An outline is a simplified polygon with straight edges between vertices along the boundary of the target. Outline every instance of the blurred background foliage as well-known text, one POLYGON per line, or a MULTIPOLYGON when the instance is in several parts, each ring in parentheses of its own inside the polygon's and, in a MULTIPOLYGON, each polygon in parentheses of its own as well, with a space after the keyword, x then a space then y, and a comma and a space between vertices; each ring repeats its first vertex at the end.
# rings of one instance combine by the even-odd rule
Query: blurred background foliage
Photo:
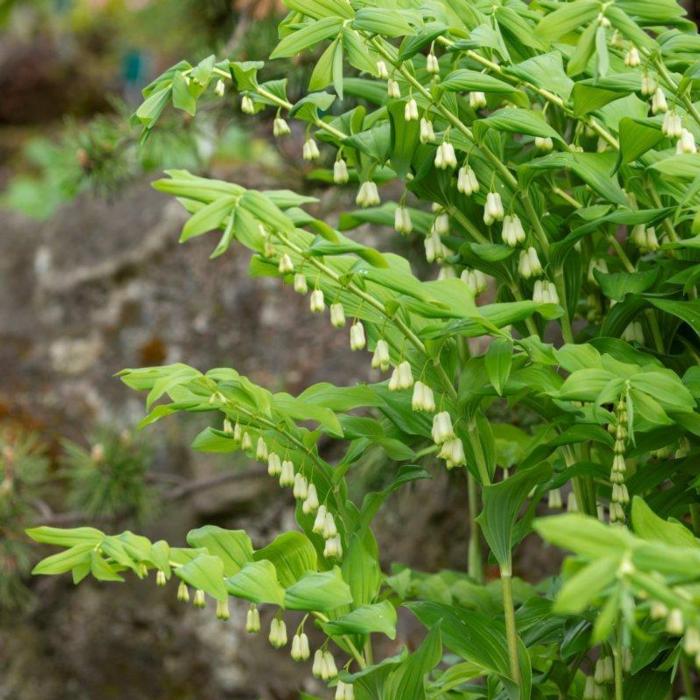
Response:
MULTIPOLYGON (((235 122, 236 105, 232 99, 213 101, 196 121, 184 121, 177 115, 171 117, 179 129, 162 128, 140 149, 137 130, 129 125, 128 116, 140 101, 142 86, 184 55, 194 62, 212 53, 244 57, 265 54, 276 41, 276 22, 283 8, 280 0, 0 0, 0 28, 4 37, 0 54, 0 164, 0 205, 39 219, 47 219, 59 204, 90 188, 105 196, 141 175, 173 166, 201 170, 215 161, 262 161, 274 164, 275 155, 263 139, 251 138, 235 122)), ((302 80, 304 68, 289 72, 292 86, 302 80)))

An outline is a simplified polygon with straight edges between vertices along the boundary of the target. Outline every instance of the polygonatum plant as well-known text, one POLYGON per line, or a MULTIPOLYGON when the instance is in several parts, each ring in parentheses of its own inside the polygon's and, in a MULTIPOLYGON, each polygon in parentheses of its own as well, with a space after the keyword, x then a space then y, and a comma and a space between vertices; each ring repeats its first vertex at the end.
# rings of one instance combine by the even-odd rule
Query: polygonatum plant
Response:
POLYGON ((179 596, 203 606, 209 596, 225 618, 231 597, 249 601, 248 629, 260 628, 258 605, 276 609, 269 635, 274 647, 287 646, 286 610, 306 613, 290 644, 293 658, 304 661, 312 654, 303 625, 313 623, 326 635, 310 669, 341 699, 506 698, 668 698, 680 690, 691 698, 700 651, 699 352, 700 157, 695 143, 700 134, 700 37, 675 0, 350 0, 285 0, 288 10, 269 64, 210 59, 178 63, 148 86, 134 118, 148 136, 167 105, 195 116, 199 100, 239 95, 242 114, 271 116, 274 137, 289 138, 291 119, 304 126, 303 158, 315 164, 308 177, 329 187, 356 190, 356 210, 342 212, 335 226, 312 215, 314 198, 286 190, 262 191, 177 170, 154 185, 178 200, 190 215, 180 241, 221 230, 214 257, 240 245, 252 251, 251 275, 275 277, 309 299, 309 308, 349 334, 350 351, 370 354, 374 381, 353 386, 311 385, 298 396, 266 390, 228 367, 203 372, 183 364, 123 371, 123 382, 148 394, 146 425, 175 412, 208 412, 212 424, 195 439, 194 449, 224 453, 239 450, 262 462, 296 502, 297 528, 256 549, 246 533, 207 526, 190 532, 184 548, 130 534, 108 535, 92 528, 31 530, 32 538, 64 549, 38 564, 35 573, 117 580, 126 572, 180 580, 179 596), (445 468, 464 491, 464 529, 469 532, 469 554, 462 572, 381 571, 372 520, 393 491, 445 468), (354 502, 347 495, 354 468, 369 447, 384 451, 388 487, 354 502), (527 536, 530 546, 556 545, 572 552, 557 575, 541 579, 537 571, 514 571, 514 554, 527 536), (394 638, 400 605, 427 627, 420 646, 386 658, 374 658, 379 636, 394 638), (316 58, 306 94, 291 102, 284 77, 274 77, 276 62, 305 52, 316 58), (390 251, 389 230, 423 241, 430 275, 416 276, 417 263, 390 251), (365 223, 388 233, 383 251, 368 247, 352 232, 365 223), (330 463, 319 448, 321 438, 342 444, 342 457, 330 463), (496 564, 501 576, 487 582, 485 563, 496 564), (543 517, 566 499, 568 514, 543 517))

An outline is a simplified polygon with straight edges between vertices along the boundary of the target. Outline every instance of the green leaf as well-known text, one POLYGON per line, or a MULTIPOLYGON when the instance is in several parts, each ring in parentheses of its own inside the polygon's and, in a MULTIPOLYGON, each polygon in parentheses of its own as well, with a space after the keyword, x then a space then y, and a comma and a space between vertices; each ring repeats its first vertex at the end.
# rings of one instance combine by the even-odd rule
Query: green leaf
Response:
POLYGON ((509 94, 518 90, 513 86, 489 75, 489 74, 467 69, 459 69, 449 73, 441 83, 441 87, 448 91, 454 92, 471 91, 481 91, 486 93, 503 94, 509 94))
POLYGON ((384 700, 425 700, 425 677, 440 661, 442 657, 442 643, 440 625, 439 621, 430 631, 417 651, 406 658, 388 677, 384 689, 384 700))
POLYGON ((577 44, 576 48, 567 65, 567 74, 573 77, 585 71, 589 61, 595 50, 597 22, 593 22, 587 26, 577 44))
POLYGON ((612 557, 618 556, 633 544, 633 537, 627 530, 620 528, 605 525, 594 518, 580 514, 568 514, 534 520, 533 526, 542 538, 557 546, 591 558, 612 557))
POLYGON ((566 34, 572 32, 594 20, 600 11, 600 3, 596 0, 577 0, 560 5, 558 9, 546 15, 540 22, 535 31, 536 35, 548 43, 555 41, 566 34))
POLYGON ((173 75, 173 90, 172 94, 173 106, 178 109, 182 110, 193 116, 196 114, 196 100, 190 91, 189 86, 183 74, 178 71, 173 75))
POLYGON ((405 37, 401 44, 398 57, 399 61, 405 61, 411 58, 448 30, 447 26, 439 22, 430 22, 420 29, 416 35, 405 37))
POLYGON ((700 160, 696 155, 690 154, 680 154, 671 156, 658 161, 649 166, 652 169, 656 170, 664 175, 686 179, 693 179, 700 174, 700 160))
POLYGON ((592 562, 579 570, 565 582, 558 594, 552 611, 556 613, 575 615, 581 614, 597 596, 601 594, 606 587, 615 580, 620 563, 619 557, 603 557, 592 562))
POLYGON ((181 567, 175 569, 176 575, 194 588, 202 590, 216 600, 223 601, 227 600, 227 591, 224 582, 224 564, 218 556, 212 556, 208 554, 199 554, 196 558, 181 567))
POLYGON ((512 362, 513 345, 511 340, 504 338, 497 338, 492 340, 485 356, 485 367, 490 381, 499 395, 502 395, 503 388, 508 379, 511 370, 512 362))
POLYGON ((228 577, 237 573, 244 565, 253 560, 253 548, 250 538, 244 530, 229 530, 213 525, 208 525, 190 531, 187 536, 187 541, 193 548, 206 548, 210 555, 219 557, 223 563, 223 574, 228 577))
POLYGON ((663 519, 656 514, 639 496, 635 496, 632 501, 631 516, 632 526, 636 534, 643 539, 663 543, 673 547, 678 546, 700 548, 700 541, 694 536, 692 532, 681 523, 663 519))
POLYGON ((658 268, 651 268, 641 272, 631 272, 604 273, 594 268, 594 276, 606 296, 617 301, 622 301, 627 294, 638 294, 645 291, 653 286, 657 279, 659 271, 658 268))
POLYGON ((530 492, 538 483, 542 483, 550 479, 551 469, 548 464, 542 463, 533 468, 518 470, 515 474, 504 481, 483 487, 483 510, 477 520, 494 556, 503 570, 510 573, 511 551, 514 527, 520 508, 530 492))
POLYGON ((396 631, 397 615, 395 607, 388 601, 383 602, 370 605, 364 605, 341 617, 324 624, 323 627, 327 634, 332 635, 357 634, 367 635, 373 633, 382 633, 392 640, 396 638, 396 631))
POLYGON ((390 153, 391 165, 398 177, 405 177, 409 170, 419 144, 419 135, 420 129, 419 122, 414 120, 406 121, 404 117, 404 103, 397 100, 388 105, 391 128, 390 153))
POLYGON ((352 26, 356 29, 389 37, 395 37, 408 35, 413 33, 411 26, 402 15, 400 11, 380 8, 364 7, 357 12, 352 26))
POLYGON ((197 211, 184 225, 180 238, 180 242, 184 242, 190 239, 219 228, 225 219, 236 205, 239 198, 234 195, 230 195, 220 197, 197 211))
POLYGON ((32 570, 32 575, 52 575, 65 573, 80 565, 91 561, 91 554, 94 550, 94 544, 90 543, 73 545, 69 549, 48 557, 40 561, 32 570))
POLYGON ((282 606, 284 602, 285 592, 278 580, 274 565, 268 560, 249 562, 235 575, 225 580, 226 590, 232 595, 259 604, 272 604, 282 606))
POLYGON ((303 533, 291 531, 280 535, 269 545, 255 552, 254 557, 255 561, 268 560, 274 565, 279 582, 286 588, 294 584, 307 573, 317 571, 317 553, 311 541, 303 533))
POLYGON ((475 122, 475 127, 482 128, 486 126, 503 131, 542 137, 548 137, 563 144, 563 139, 557 131, 551 127, 539 113, 517 108, 506 107, 493 113, 488 117, 475 122))
POLYGON ((150 129, 154 126, 170 99, 171 93, 171 87, 165 87, 151 94, 140 106, 135 113, 136 117, 146 129, 150 129))
POLYGON ((284 0, 285 4, 289 9, 317 19, 331 16, 335 16, 349 19, 353 17, 354 12, 350 4, 344 0, 284 0))
POLYGON ((349 587, 342 577, 338 567, 334 567, 331 571, 307 574, 300 579, 285 591, 284 607, 288 609, 310 611, 327 612, 352 603, 352 595, 349 587))
POLYGON ((57 545, 67 547, 82 544, 90 544, 94 545, 100 542, 106 536, 100 531, 91 527, 86 527, 70 528, 66 529, 47 526, 39 526, 41 527, 30 528, 25 531, 28 536, 35 541, 41 543, 57 545))
POLYGON ((643 154, 657 146, 659 142, 663 139, 663 135, 660 130, 658 123, 648 120, 641 120, 625 117, 620 122, 619 127, 620 147, 622 158, 622 163, 627 164, 637 159, 643 154))
POLYGON ((337 16, 330 16, 306 25, 283 38, 270 55, 270 59, 285 58, 292 57, 307 48, 316 45, 322 41, 337 36, 343 24, 342 18, 337 16))

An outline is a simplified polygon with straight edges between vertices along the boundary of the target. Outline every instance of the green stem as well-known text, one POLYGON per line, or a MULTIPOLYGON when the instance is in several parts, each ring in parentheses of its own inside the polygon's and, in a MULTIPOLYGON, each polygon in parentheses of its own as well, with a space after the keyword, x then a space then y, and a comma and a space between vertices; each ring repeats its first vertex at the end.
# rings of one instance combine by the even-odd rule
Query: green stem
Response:
POLYGON ((468 574, 478 583, 484 583, 484 578, 483 563, 482 558, 479 526, 476 520, 478 509, 478 483, 471 473, 467 469, 468 509, 469 507, 469 534, 468 557, 468 574))
POLYGON ((694 699, 697 697, 694 691, 694 685, 688 660, 685 656, 681 656, 679 664, 684 692, 684 696, 689 699, 694 699))
POLYGON ((518 639, 515 618, 512 583, 511 565, 509 561, 507 567, 501 567, 501 580, 507 642, 510 664, 511 677, 519 688, 521 684, 521 678, 518 651, 518 639))
POLYGON ((693 530, 696 535, 700 534, 700 504, 690 504, 690 513, 693 530))
POLYGON ((654 309, 646 309, 646 315, 649 321, 656 349, 659 354, 664 354, 665 352, 664 343, 659 324, 657 316, 654 309))
POLYGON ((488 471, 485 457, 481 443, 477 433, 475 424, 472 420, 469 425, 468 432, 470 445, 475 455, 477 467, 482 485, 489 485, 491 481, 488 471))
POLYGON ((615 700, 624 700, 623 663, 622 627, 622 622, 620 619, 617 626, 616 643, 613 650, 614 668, 614 678, 615 700))

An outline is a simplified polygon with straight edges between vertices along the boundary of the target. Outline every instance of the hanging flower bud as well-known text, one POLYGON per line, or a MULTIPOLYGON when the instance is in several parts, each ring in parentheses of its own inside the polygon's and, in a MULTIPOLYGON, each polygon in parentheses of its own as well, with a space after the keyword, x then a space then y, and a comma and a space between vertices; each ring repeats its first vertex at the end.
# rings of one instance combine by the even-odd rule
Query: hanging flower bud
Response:
POLYGON ((325 662, 324 653, 321 649, 317 649, 314 655, 314 658, 312 666, 312 675, 317 678, 322 678, 325 674, 325 662))
POLYGON ((355 321, 350 328, 350 346, 352 351, 355 351, 364 349, 366 345, 366 338, 363 324, 359 321, 355 321))
POLYGON ((388 97, 394 99, 399 99, 401 96, 401 92, 400 87, 398 82, 390 78, 387 83, 387 89, 388 97))
POLYGON ((458 438, 453 438, 443 443, 437 457, 445 460, 447 469, 451 469, 457 466, 466 465, 466 459, 462 441, 458 438))
POLYGON ((328 559, 341 559, 343 551, 342 548, 342 544, 340 539, 337 535, 325 541, 323 556, 328 559))
POLYGON ((228 599, 223 601, 219 600, 217 602, 216 611, 216 615, 217 619, 225 621, 230 618, 230 612, 228 599))
POLYGON ((455 150, 453 146, 450 142, 445 141, 438 146, 434 162, 435 166, 439 169, 445 170, 448 169, 454 169, 458 166, 455 150))
POLYGON ((184 581, 180 581, 177 591, 177 600, 180 602, 189 602, 190 599, 189 590, 187 586, 184 581))
POLYGON ((671 635, 678 636, 682 635, 685 627, 681 609, 675 608, 670 611, 666 621, 666 631, 671 635))
POLYGON ((273 122, 273 135, 276 137, 283 137, 288 135, 292 132, 286 120, 280 117, 276 117, 273 122))
POLYGON ((647 73, 643 73, 641 80, 641 90, 642 95, 646 96, 650 96, 654 94, 658 86, 655 77, 647 73))
POLYGON ((215 94, 220 97, 223 97, 225 93, 225 86, 224 82, 220 79, 216 82, 215 89, 215 94))
POLYGON ((556 488, 549 491, 548 496, 548 507, 551 509, 561 509, 563 505, 561 493, 560 489, 556 488))
POLYGON ((326 680, 334 678, 338 675, 338 673, 334 658, 330 652, 326 651, 324 654, 324 658, 326 674, 326 680))
POLYGON ((252 605, 247 611, 246 622, 246 631, 251 634, 258 633, 261 628, 260 617, 259 612, 256 606, 252 605))
POLYGON ((416 381, 414 387, 412 398, 412 409, 415 411, 424 411, 432 413, 434 412, 436 408, 433 391, 429 386, 420 381, 416 381))
POLYGON ((434 443, 439 445, 455 437, 451 419, 451 417, 448 412, 443 411, 434 415, 431 434, 434 443))
POLYGON ((314 139, 309 136, 303 145, 302 156, 303 160, 310 161, 317 160, 320 156, 320 152, 316 143, 314 139))
POLYGON ((291 487, 294 485, 295 475, 294 465, 292 461, 288 460, 282 460, 281 470, 279 478, 279 483, 280 487, 291 487))
POLYGON ((337 328, 345 327, 346 321, 343 304, 339 303, 334 303, 330 305, 330 320, 332 325, 337 328))
POLYGON ((608 273, 608 269, 607 262, 602 258, 598 258, 596 259, 591 259, 588 272, 587 278, 590 283, 597 286, 598 284, 597 280, 594 273, 597 271, 606 274, 608 273))
POLYGON ((641 323, 637 321, 633 321, 627 325, 622 334, 622 339, 630 343, 635 342, 641 345, 645 342, 643 329, 641 323))
POLYGON ((325 303, 323 291, 319 289, 315 289, 310 296, 310 311, 313 313, 323 313, 325 309, 325 303))
POLYGON ((534 144, 536 149, 543 152, 549 152, 553 150, 554 146, 553 139, 550 137, 540 137, 538 136, 534 138, 534 144))
POLYGON ((252 449, 252 439, 249 433, 247 431, 243 433, 241 440, 241 450, 246 451, 252 449))
POLYGON ((302 512, 307 515, 315 512, 319 507, 319 503, 316 486, 312 483, 309 483, 308 485, 306 498, 302 504, 302 512))
POLYGON ((526 240, 526 235, 521 220, 516 214, 503 216, 502 239, 509 247, 515 247, 526 240))
POLYGON ((694 656, 700 653, 700 630, 696 627, 687 627, 683 641, 683 647, 685 652, 690 655, 694 656))
POLYGON ((434 231, 424 239, 425 253, 427 262, 431 263, 435 261, 441 261, 450 253, 443 243, 438 233, 434 231))
POLYGON ((627 487, 624 483, 614 483, 612 487, 612 500, 623 505, 629 504, 629 495, 627 487))
POLYGON ((598 700, 598 689, 592 676, 587 676, 585 682, 584 690, 583 695, 583 700, 598 700))
POLYGON ((676 154, 697 154, 697 147, 693 133, 687 129, 683 128, 679 139, 677 143, 676 150, 676 154))
POLYGON ((439 74, 440 68, 438 60, 434 53, 431 51, 428 55, 426 59, 426 68, 427 72, 434 75, 439 74))
POLYGON ((225 418, 223 422, 223 432, 227 434, 228 435, 233 435, 234 431, 234 430, 233 426, 228 418, 225 418))
POLYGON ((338 533, 337 528, 333 514, 330 511, 326 510, 323 527, 322 535, 325 539, 329 539, 336 536, 338 533))
POLYGON ((651 108, 653 114, 655 115, 658 113, 666 113, 668 110, 668 106, 665 94, 661 87, 657 87, 657 88, 652 97, 651 108))
POLYGON ((626 53, 624 58, 624 62, 626 66, 631 67, 638 67, 641 62, 639 51, 636 47, 632 46, 626 53))
POLYGON ((435 218, 431 227, 431 233, 435 233, 440 236, 447 235, 450 229, 449 220, 449 216, 445 213, 440 213, 435 218))
POLYGON ((268 456, 268 474, 273 477, 278 477, 281 473, 281 462, 280 458, 278 454, 274 452, 270 452, 268 456))
POLYGON ((417 121, 419 117, 418 107, 415 99, 411 98, 406 104, 404 110, 404 119, 408 122, 413 121, 417 121))
POLYGON ((241 111, 245 114, 251 115, 255 114, 255 107, 253 101, 250 96, 244 95, 241 100, 241 111))
POLYGON ((294 280, 293 285, 294 289, 297 293, 304 294, 308 293, 308 287, 305 275, 297 272, 294 276, 294 280))
POLYGON ((239 443, 242 439, 242 429, 239 423, 237 422, 236 422, 233 429, 233 439, 239 443))
POLYGON ((683 132, 682 119, 675 111, 671 110, 664 114, 662 125, 662 133, 669 138, 680 138, 683 132))
POLYGON ((388 343, 385 340, 381 339, 377 341, 371 363, 371 367, 374 369, 379 369, 382 371, 387 371, 390 366, 390 351, 388 343))
POLYGON ((380 205, 381 201, 376 183, 372 181, 366 181, 361 183, 356 199, 356 204, 364 208, 380 205))
POLYGON ((160 587, 164 587, 166 585, 167 581, 165 572, 159 569, 156 573, 156 585, 160 587))
POLYGON ((459 192, 469 196, 479 191, 479 182, 473 169, 469 165, 464 165, 458 172, 457 188, 459 192))
POLYGON ((487 101, 485 93, 480 91, 474 91, 469 93, 469 104, 472 109, 477 110, 487 106, 487 101))
POLYGON ((346 184, 349 180, 349 174, 346 162, 343 158, 338 158, 334 164, 333 175, 333 179, 335 184, 346 184))
POLYGON ((537 280, 534 285, 532 298, 534 302, 541 304, 551 303, 554 304, 559 304, 559 299, 555 284, 547 281, 537 280))
POLYGON ((257 441, 256 450, 256 459, 260 461, 266 461, 268 458, 268 449, 266 444, 262 436, 260 436, 257 441))
POLYGON ((274 617, 271 622, 269 636, 269 641, 272 646, 276 648, 281 648, 285 646, 288 640, 287 635, 286 624, 281 618, 274 617))
POLYGON ((432 122, 426 118, 422 118, 420 122, 419 138, 421 143, 424 144, 435 142, 436 138, 434 131, 432 122))
POLYGON ((573 491, 568 494, 567 500, 567 512, 574 513, 578 512, 578 505, 576 496, 573 491))
POLYGON ((534 247, 530 247, 525 251, 521 252, 520 259, 519 270, 525 278, 540 276, 543 272, 543 269, 536 250, 534 247), (524 256, 528 261, 525 265, 523 261, 524 256), (527 275, 523 274, 526 269, 527 275))
POLYGON ((303 632, 294 635, 291 647, 291 658, 295 661, 306 661, 310 656, 310 650, 308 636, 303 632))
POLYGON ((483 218, 486 225, 490 225, 497 221, 503 221, 505 214, 501 197, 498 192, 489 192, 487 195, 483 218))
POLYGON ((206 607, 206 601, 204 591, 200 589, 196 589, 193 600, 193 606, 196 608, 202 609, 206 607))
POLYGON ((407 235, 411 233, 413 229, 413 225, 409 210, 403 206, 398 206, 395 211, 394 222, 394 227, 397 232, 404 235, 407 235))
POLYGON ((384 80, 388 80, 389 76, 388 68, 384 60, 378 60, 376 64, 376 68, 377 74, 379 78, 384 80))
POLYGON ((399 389, 406 389, 411 388, 414 382, 411 366, 408 361, 403 361, 397 367, 399 382, 399 389))
POLYGON ((312 529, 312 532, 319 535, 324 532, 326 515, 328 511, 325 505, 319 505, 312 529))
POLYGON ((354 692, 353 685, 342 682, 344 681, 339 680, 336 687, 335 697, 334 695, 335 700, 354 700, 354 692))
POLYGON ((305 477, 300 473, 296 473, 294 477, 293 486, 293 495, 295 499, 299 500, 303 500, 307 497, 308 491, 308 483, 305 477))
POLYGON ((294 265, 292 260, 290 256, 285 253, 280 259, 278 266, 278 271, 282 274, 289 274, 294 272, 294 265))
POLYGON ((470 291, 475 296, 477 296, 485 291, 488 286, 488 281, 486 276, 481 270, 465 268, 460 275, 460 279, 466 284, 470 291))

